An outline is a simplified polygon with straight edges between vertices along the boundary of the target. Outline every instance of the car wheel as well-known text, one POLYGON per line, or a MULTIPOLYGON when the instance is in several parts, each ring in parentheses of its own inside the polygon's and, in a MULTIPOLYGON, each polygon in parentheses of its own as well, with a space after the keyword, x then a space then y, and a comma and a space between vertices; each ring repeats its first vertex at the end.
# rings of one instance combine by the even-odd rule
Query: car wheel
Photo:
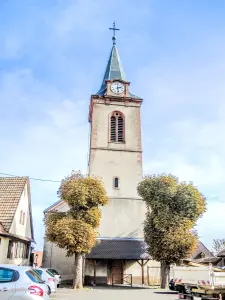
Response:
POLYGON ((191 294, 191 290, 189 286, 184 286, 184 290, 185 294, 191 294))
POLYGON ((60 286, 60 284, 57 284, 57 288, 61 287, 60 286))

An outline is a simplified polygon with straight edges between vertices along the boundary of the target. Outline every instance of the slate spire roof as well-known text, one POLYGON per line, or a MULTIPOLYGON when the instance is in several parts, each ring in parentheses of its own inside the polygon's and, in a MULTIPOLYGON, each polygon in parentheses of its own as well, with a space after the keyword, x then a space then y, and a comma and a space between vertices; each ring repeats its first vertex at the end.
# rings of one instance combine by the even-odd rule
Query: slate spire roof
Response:
POLYGON ((101 87, 97 94, 102 95, 105 93, 106 89, 106 80, 112 80, 117 79, 126 81, 125 73, 124 73, 122 65, 120 59, 117 47, 116 48, 116 44, 113 44, 110 54, 107 64, 107 66, 104 75, 101 87))

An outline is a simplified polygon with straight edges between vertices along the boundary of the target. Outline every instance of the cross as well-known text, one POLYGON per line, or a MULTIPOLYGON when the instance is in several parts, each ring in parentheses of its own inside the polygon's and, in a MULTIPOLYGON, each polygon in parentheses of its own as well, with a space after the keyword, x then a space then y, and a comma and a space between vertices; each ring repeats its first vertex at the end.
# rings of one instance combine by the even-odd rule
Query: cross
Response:
POLYGON ((111 30, 113 30, 113 35, 112 39, 113 41, 113 45, 117 44, 116 43, 116 39, 115 32, 121 29, 116 28, 115 24, 115 20, 113 23, 113 28, 108 28, 111 30))

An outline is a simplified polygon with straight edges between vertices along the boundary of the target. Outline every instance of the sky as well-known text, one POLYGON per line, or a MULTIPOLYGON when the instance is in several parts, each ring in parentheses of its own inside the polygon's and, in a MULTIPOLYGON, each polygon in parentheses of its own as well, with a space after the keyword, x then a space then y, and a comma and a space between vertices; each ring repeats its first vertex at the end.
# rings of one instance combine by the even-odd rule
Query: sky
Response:
POLYGON ((87 164, 89 135, 88 112, 90 95, 98 92, 112 45, 112 32, 108 30, 114 20, 120 29, 117 35, 117 46, 126 76, 131 83, 131 91, 144 99, 142 110, 143 174, 171 173, 186 181, 192 181, 207 198, 208 210, 198 223, 197 229, 201 240, 210 248, 214 238, 224 238, 225 218, 225 140, 224 136, 225 126, 225 2, 206 0, 138 0, 120 1, 92 0, 0 0, 0 169, 0 173, 44 179, 50 179, 57 182, 31 180, 31 189, 36 248, 42 248, 44 232, 43 210, 58 200, 57 192, 61 179, 75 170, 87 171, 87 164))

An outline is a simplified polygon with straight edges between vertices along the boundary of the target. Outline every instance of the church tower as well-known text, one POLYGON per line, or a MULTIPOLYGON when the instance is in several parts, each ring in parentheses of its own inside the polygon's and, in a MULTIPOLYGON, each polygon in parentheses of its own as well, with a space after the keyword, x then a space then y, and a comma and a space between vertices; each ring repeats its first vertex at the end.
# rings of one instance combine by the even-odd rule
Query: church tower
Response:
MULTIPOLYGON (((148 266, 155 264, 147 252, 147 246, 143 238, 143 223, 146 211, 145 204, 137 194, 137 185, 142 179, 142 151, 140 109, 143 100, 130 92, 130 82, 126 79, 118 53, 115 34, 115 22, 113 28, 113 43, 101 86, 98 92, 91 96, 89 111, 89 120, 91 130, 89 160, 89 175, 101 178, 103 182, 109 197, 109 203, 102 208, 102 214, 98 237, 95 245, 85 257, 85 284, 102 284, 129 283, 143 284, 146 282, 148 266)), ((53 267, 60 271, 64 279, 71 279, 73 258, 67 258, 65 250, 60 249, 49 242, 45 241, 43 266, 53 267)), ((65 212, 69 209, 68 204, 63 201, 59 201, 47 209, 45 213, 53 211, 65 212)))
POLYGON ((89 175, 100 177, 103 181, 109 197, 109 203, 103 209, 102 214, 102 218, 99 231, 101 237, 118 237, 143 238, 143 233, 142 223, 145 216, 145 206, 143 202, 137 194, 137 185, 142 179, 142 158, 141 127, 140 110, 142 102, 141 98, 136 96, 130 92, 130 82, 126 80, 125 74, 123 70, 116 44, 115 30, 117 30, 114 25, 113 44, 107 64, 102 83, 98 92, 91 96, 89 115, 89 120, 91 128, 89 166, 89 175))

